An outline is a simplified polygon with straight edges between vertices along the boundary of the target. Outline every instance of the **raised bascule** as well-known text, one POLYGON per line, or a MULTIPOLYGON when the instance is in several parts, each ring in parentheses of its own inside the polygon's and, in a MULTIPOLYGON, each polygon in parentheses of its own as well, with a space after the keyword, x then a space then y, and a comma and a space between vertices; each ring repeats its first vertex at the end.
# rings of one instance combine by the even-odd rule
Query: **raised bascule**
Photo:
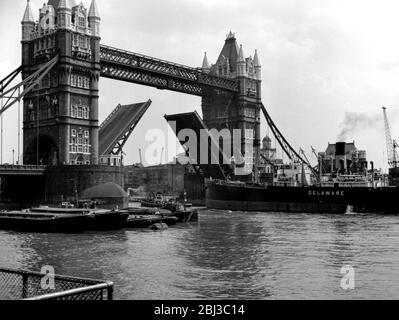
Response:
MULTIPOLYGON (((23 115, 23 165, 47 166, 43 173, 45 182, 44 190, 45 200, 50 201, 74 197, 84 189, 103 182, 112 181, 123 185, 121 170, 113 165, 122 163, 117 160, 123 153, 122 149, 137 123, 152 102, 117 107, 100 129, 99 122, 99 79, 103 77, 202 97, 203 121, 207 128, 224 129, 240 129, 242 133, 241 147, 249 143, 253 145, 253 154, 243 154, 246 163, 255 163, 259 159, 260 141, 260 114, 264 113, 269 124, 279 133, 262 104, 261 95, 261 66, 259 56, 256 50, 253 57, 246 57, 242 46, 238 46, 235 34, 231 32, 227 35, 224 46, 215 64, 211 65, 206 54, 201 68, 194 68, 103 45, 100 31, 101 19, 96 1, 92 0, 89 10, 82 3, 78 4, 73 0, 49 0, 39 11, 39 21, 35 20, 28 0, 22 21, 22 65, 0 82, 0 98, 3 102, 0 114, 22 101, 23 115), (23 80, 15 86, 10 85, 20 72, 23 80), (125 121, 123 126, 118 126, 116 122, 123 117, 125 121), (250 136, 245 132, 253 132, 250 136)), ((290 158, 295 157, 302 160, 281 135, 278 141, 290 158)), ((15 171, 23 175, 23 171, 15 167, 15 171)), ((2 191, 6 187, 3 178, 2 191)), ((257 170, 253 172, 256 179, 257 170)))

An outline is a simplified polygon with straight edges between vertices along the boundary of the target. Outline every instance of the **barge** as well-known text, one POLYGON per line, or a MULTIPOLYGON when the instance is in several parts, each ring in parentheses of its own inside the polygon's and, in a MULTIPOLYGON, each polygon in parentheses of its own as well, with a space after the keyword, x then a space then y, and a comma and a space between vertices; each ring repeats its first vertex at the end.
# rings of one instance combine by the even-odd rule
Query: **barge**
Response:
POLYGON ((30 232, 61 233, 80 233, 86 231, 89 225, 93 223, 94 217, 90 215, 62 214, 39 213, 24 211, 26 212, 12 211, 13 212, 0 213, 0 229, 4 230, 8 230, 30 232))

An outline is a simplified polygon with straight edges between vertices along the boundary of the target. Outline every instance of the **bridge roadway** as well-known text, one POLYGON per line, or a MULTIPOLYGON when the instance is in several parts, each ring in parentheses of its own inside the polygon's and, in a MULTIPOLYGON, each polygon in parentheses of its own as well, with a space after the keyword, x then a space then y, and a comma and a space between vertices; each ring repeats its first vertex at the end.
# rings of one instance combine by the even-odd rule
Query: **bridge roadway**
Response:
POLYGON ((24 165, 0 165, 0 176, 40 176, 44 175, 47 166, 24 165))

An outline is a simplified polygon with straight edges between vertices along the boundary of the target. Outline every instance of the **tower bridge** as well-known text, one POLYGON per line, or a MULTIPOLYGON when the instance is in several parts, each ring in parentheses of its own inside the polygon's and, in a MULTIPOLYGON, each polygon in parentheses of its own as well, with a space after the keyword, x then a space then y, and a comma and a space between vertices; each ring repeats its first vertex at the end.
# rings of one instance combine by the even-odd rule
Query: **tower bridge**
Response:
MULTIPOLYGON (((253 135, 242 135, 242 151, 244 144, 253 144, 253 154, 244 155, 247 162, 258 161, 260 145, 260 118, 263 107, 261 97, 262 69, 257 51, 252 56, 246 57, 242 46, 238 45, 235 34, 231 32, 227 35, 223 48, 215 64, 210 64, 206 53, 201 67, 195 68, 111 47, 101 44, 100 29, 101 17, 95 0, 91 0, 89 9, 73 0, 49 0, 39 11, 39 18, 36 22, 30 5, 28 0, 21 23, 22 29, 22 65, 0 82, 0 99, 6 101, 0 110, 0 114, 22 100, 23 120, 23 163, 27 165, 45 165, 59 167, 52 173, 52 182, 58 169, 64 172, 74 166, 73 171, 77 173, 79 165, 88 177, 80 188, 87 187, 106 179, 120 182, 120 172, 102 166, 101 178, 89 178, 89 172, 100 171, 87 168, 98 166, 101 158, 121 154, 123 146, 144 112, 127 112, 131 118, 120 129, 115 122, 100 133, 99 118, 99 82, 101 77, 199 96, 202 100, 203 123, 210 129, 240 129, 243 133, 252 129, 253 135), (21 72, 23 80, 17 86, 10 87, 12 81, 21 72), (106 136, 106 141, 99 140, 106 136)), ((118 106, 113 115, 113 119, 120 119, 117 113, 126 112, 126 108, 118 106)), ((299 155, 286 149, 288 144, 280 144, 290 157, 299 155)))

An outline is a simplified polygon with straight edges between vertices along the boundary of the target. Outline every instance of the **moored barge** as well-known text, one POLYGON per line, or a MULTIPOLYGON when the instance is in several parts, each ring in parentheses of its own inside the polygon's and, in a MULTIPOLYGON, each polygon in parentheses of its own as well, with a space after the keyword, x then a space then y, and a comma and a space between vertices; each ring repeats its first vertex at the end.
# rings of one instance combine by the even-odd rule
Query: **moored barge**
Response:
POLYGON ((14 211, 8 212, 0 213, 0 229, 4 230, 8 230, 30 232, 61 233, 79 233, 84 232, 93 221, 94 217, 90 215, 61 214, 41 213, 37 213, 25 211, 14 211))

